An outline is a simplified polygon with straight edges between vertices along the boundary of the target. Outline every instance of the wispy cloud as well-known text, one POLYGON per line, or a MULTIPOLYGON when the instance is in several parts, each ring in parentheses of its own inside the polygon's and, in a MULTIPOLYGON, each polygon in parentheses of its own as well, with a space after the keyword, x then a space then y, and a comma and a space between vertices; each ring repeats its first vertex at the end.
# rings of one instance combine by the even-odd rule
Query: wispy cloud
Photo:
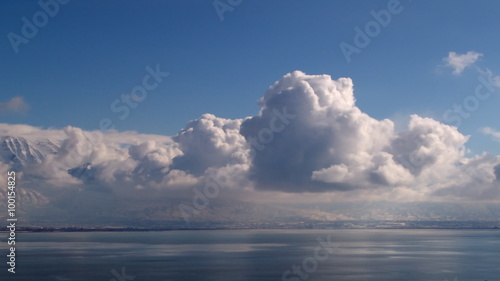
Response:
POLYGON ((474 64, 480 56, 483 56, 483 54, 475 52, 476 51, 470 51, 464 54, 458 54, 455 52, 449 52, 448 56, 443 59, 446 63, 446 66, 451 67, 453 70, 453 74, 456 75, 460 75, 464 70, 466 68, 474 64))
POLYGON ((0 102, 0 113, 26 113, 29 109, 29 105, 24 101, 23 97, 17 96, 16 96, 5 102, 0 102))
POLYGON ((487 135, 492 136, 495 141, 500 142, 500 132, 496 131, 493 129, 489 127, 486 127, 481 129, 482 132, 487 135))

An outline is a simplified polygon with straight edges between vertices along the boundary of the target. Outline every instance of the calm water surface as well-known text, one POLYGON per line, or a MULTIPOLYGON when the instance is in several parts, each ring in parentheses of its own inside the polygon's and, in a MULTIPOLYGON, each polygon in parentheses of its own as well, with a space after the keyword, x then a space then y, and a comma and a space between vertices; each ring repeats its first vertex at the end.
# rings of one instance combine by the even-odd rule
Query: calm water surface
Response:
POLYGON ((353 281, 370 280, 416 280, 437 281, 500 280, 500 231, 496 230, 222 230, 216 231, 117 232, 55 233, 18 233, 16 274, 7 273, 6 233, 0 234, 2 251, 0 280, 30 280, 87 281, 92 280, 133 281, 236 280, 349 280, 353 281), (322 247, 318 239, 324 242, 322 247))

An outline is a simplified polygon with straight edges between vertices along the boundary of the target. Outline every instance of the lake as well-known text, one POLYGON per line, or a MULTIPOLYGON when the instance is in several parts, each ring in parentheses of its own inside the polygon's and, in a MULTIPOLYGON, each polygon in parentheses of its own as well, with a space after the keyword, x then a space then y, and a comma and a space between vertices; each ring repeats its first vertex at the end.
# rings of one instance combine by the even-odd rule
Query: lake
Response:
POLYGON ((194 231, 128 232, 21 233, 17 233, 16 274, 7 273, 7 246, 5 233, 0 233, 2 254, 0 280, 29 280, 88 281, 103 280, 117 281, 132 280, 136 281, 233 280, 348 280, 352 281, 379 280, 471 281, 500 280, 500 230, 345 230, 335 229, 331 230, 228 230, 194 231))

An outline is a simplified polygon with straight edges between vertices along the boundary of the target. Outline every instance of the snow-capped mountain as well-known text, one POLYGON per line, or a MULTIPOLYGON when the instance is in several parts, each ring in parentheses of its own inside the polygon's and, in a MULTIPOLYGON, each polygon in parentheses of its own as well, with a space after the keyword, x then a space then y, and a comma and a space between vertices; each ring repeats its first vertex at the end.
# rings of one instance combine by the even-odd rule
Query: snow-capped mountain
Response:
MULTIPOLYGON (((0 139, 0 161, 10 166, 10 169, 17 171, 23 171, 25 168, 39 164, 41 164, 48 155, 54 155, 58 153, 59 145, 54 141, 47 139, 29 139, 21 137, 3 136, 0 139)), ((85 163, 74 167, 70 167, 67 171, 70 175, 81 180, 85 183, 89 183, 93 181, 95 177, 95 170, 92 169, 92 163, 85 163)))
POLYGON ((92 169, 92 164, 90 163, 84 163, 83 165, 68 170, 68 174, 76 178, 81 179, 84 183, 88 183, 92 182, 95 178, 95 171, 96 170, 92 169))
POLYGON ((47 139, 31 140, 21 137, 4 136, 0 138, 0 161, 7 164, 10 164, 12 169, 21 170, 26 166, 39 164, 44 160, 47 155, 57 153, 58 145, 52 141, 47 139))
MULTIPOLYGON (((47 139, 29 139, 21 137, 4 136, 0 138, 0 161, 10 166, 10 168, 16 171, 22 171, 27 167, 36 165, 42 163, 47 156, 57 154, 59 147, 57 142, 47 139)), ((92 168, 92 163, 85 163, 69 169, 68 170, 68 174, 87 183, 93 180, 95 176, 95 172, 92 168)))

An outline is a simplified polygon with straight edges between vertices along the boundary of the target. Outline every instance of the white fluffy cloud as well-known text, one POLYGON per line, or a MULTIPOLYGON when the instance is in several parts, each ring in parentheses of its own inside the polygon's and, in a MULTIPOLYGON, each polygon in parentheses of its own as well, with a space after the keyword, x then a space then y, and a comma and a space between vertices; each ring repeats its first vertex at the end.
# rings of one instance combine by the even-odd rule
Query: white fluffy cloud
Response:
POLYGON ((173 159, 173 168, 183 170, 195 175, 202 175, 209 167, 221 167, 225 166, 229 163, 244 163, 246 160, 246 154, 245 150, 246 144, 244 137, 239 132, 242 121, 241 119, 233 120, 219 118, 211 114, 203 114, 200 118, 189 122, 184 129, 177 134, 173 139, 178 143, 179 147, 182 151, 182 154, 173 159))
POLYGON ((17 96, 16 96, 5 102, 0 102, 0 113, 9 113, 7 112, 16 113, 25 113, 28 109, 29 111, 29 105, 24 101, 23 97, 17 96))
POLYGON ((259 136, 259 132, 272 124, 276 112, 282 112, 286 107, 286 112, 295 116, 283 130, 274 134, 273 141, 265 145, 263 149, 255 154, 250 171, 250 176, 256 183, 257 189, 275 189, 293 192, 336 190, 342 190, 363 187, 364 183, 371 182, 370 178, 378 167, 376 161, 384 155, 382 149, 388 145, 393 134, 393 123, 389 120, 377 121, 361 111, 355 105, 352 80, 347 78, 341 78, 335 82, 328 75, 312 76, 297 71, 285 76, 270 88, 260 102, 262 108, 260 114, 245 121, 242 125, 241 133, 248 139, 257 138, 263 143, 267 142, 259 136))
MULTIPOLYGON (((388 200, 448 198, 479 199, 500 199, 500 156, 480 155, 467 158, 464 152, 468 137, 463 135, 454 127, 443 124, 433 119, 412 115, 406 129, 398 132, 390 119, 376 120, 356 107, 352 80, 348 78, 333 79, 327 75, 308 75, 298 71, 286 75, 269 88, 259 103, 261 109, 257 116, 234 120, 219 118, 209 113, 188 123, 176 136, 145 135, 132 132, 87 132, 78 128, 44 129, 23 125, 0 124, 0 136, 6 135, 27 138, 36 146, 36 140, 48 138, 57 143, 57 153, 47 155, 40 163, 25 166, 22 173, 26 181, 32 180, 34 186, 71 187, 123 194, 148 189, 164 192, 187 190, 201 185, 216 174, 224 176, 227 187, 257 194, 325 194, 358 199, 374 198, 388 200)), ((13 164, 4 159, 0 169, 13 164)), ((497 132, 486 128, 484 132, 496 136, 497 132)))
POLYGON ((449 177, 448 182, 441 182, 438 187, 433 190, 431 195, 443 197, 450 199, 462 199, 466 198, 471 199, 485 200, 498 199, 500 198, 500 156, 493 156, 486 154, 478 155, 470 159, 465 159, 460 167, 455 172, 454 177, 449 177))
POLYGON ((464 54, 458 54, 455 52, 449 52, 448 56, 442 60, 446 61, 446 66, 451 67, 453 70, 453 75, 457 75, 461 74, 464 70, 466 68, 474 64, 480 56, 483 56, 483 54, 475 52, 476 51, 470 51, 464 54))

